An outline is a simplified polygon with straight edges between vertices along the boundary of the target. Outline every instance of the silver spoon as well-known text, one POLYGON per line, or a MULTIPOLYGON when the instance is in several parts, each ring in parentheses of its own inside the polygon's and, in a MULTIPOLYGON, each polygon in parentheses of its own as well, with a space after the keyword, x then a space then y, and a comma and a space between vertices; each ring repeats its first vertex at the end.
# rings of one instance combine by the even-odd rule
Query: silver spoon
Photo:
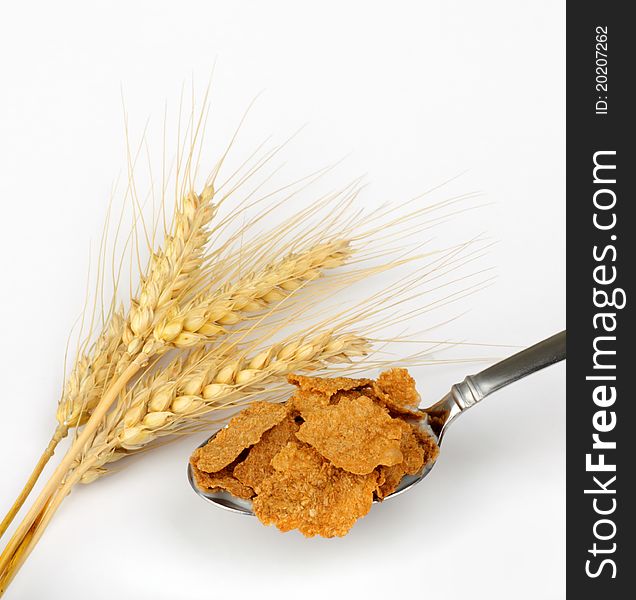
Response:
MULTIPOLYGON (((450 424, 456 417, 494 392, 533 373, 563 360, 566 356, 566 332, 563 331, 499 362, 475 375, 468 376, 460 383, 453 385, 448 393, 439 401, 423 411, 427 414, 427 426, 440 445, 450 424)), ((190 464, 188 464, 188 479, 195 492, 205 500, 217 506, 240 514, 253 515, 251 501, 237 498, 226 492, 201 491, 195 484, 190 464)), ((430 471, 434 465, 433 461, 427 464, 419 474, 404 477, 396 490, 384 500, 397 496, 421 481, 430 471)), ((213 435, 200 446, 207 444, 213 435)))

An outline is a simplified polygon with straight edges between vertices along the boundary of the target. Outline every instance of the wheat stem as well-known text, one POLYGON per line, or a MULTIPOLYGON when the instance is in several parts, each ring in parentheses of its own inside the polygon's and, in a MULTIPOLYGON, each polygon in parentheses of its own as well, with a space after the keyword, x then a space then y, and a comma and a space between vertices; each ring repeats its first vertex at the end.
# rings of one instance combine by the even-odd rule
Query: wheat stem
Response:
POLYGON ((58 425, 48 445, 35 466, 30 476, 22 490, 0 525, 0 538, 4 534, 7 529, 24 503, 38 479, 41 473, 48 461, 53 455, 58 444, 67 434, 67 428, 62 425, 58 425))
POLYGON ((14 578, 17 573, 28 557, 43 533, 53 513, 48 512, 53 503, 55 499, 55 511, 59 506, 61 501, 56 494, 54 498, 50 499, 45 506, 42 512, 28 531, 11 557, 6 570, 0 574, 0 598, 4 593, 14 578))
POLYGON ((0 573, 4 573, 12 556, 44 507, 72 466, 77 457, 82 453, 96 431, 107 412, 123 389, 130 380, 149 359, 142 353, 132 362, 109 388, 95 408, 87 423, 61 461, 11 538, 0 556, 0 573))

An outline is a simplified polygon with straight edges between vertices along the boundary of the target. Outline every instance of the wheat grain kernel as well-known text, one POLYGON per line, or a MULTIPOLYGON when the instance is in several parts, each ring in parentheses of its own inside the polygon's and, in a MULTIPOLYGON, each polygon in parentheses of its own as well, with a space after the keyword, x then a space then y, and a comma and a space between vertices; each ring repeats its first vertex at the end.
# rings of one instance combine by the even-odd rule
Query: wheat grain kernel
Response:
POLYGON ((150 412, 144 417, 142 422, 144 426, 150 429, 154 429, 159 428, 166 424, 169 418, 173 417, 175 415, 171 412, 167 411, 160 412, 150 412))
POLYGON ((223 393, 230 387, 224 384, 213 383, 206 386, 203 390, 203 397, 207 400, 214 398, 223 394, 223 393))

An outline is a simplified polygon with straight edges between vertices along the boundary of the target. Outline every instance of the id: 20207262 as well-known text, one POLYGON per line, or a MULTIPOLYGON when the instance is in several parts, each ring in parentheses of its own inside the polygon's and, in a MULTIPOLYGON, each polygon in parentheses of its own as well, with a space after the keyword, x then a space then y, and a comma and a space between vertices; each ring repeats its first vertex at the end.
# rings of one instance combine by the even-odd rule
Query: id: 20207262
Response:
POLYGON ((608 26, 596 26, 595 67, 595 89, 597 93, 597 100, 595 106, 595 112, 599 115, 607 114, 608 108, 608 26))

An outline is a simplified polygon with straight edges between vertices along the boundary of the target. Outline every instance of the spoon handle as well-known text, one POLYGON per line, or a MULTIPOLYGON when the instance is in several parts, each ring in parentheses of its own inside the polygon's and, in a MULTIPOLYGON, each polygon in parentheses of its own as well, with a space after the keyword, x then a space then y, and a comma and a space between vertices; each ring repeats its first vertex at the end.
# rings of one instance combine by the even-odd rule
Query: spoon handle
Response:
POLYGON ((451 392, 453 398, 461 410, 467 409, 492 393, 539 370, 554 364, 566 358, 566 331, 562 331, 514 355, 499 362, 475 375, 467 376, 463 382, 454 385, 451 392))

